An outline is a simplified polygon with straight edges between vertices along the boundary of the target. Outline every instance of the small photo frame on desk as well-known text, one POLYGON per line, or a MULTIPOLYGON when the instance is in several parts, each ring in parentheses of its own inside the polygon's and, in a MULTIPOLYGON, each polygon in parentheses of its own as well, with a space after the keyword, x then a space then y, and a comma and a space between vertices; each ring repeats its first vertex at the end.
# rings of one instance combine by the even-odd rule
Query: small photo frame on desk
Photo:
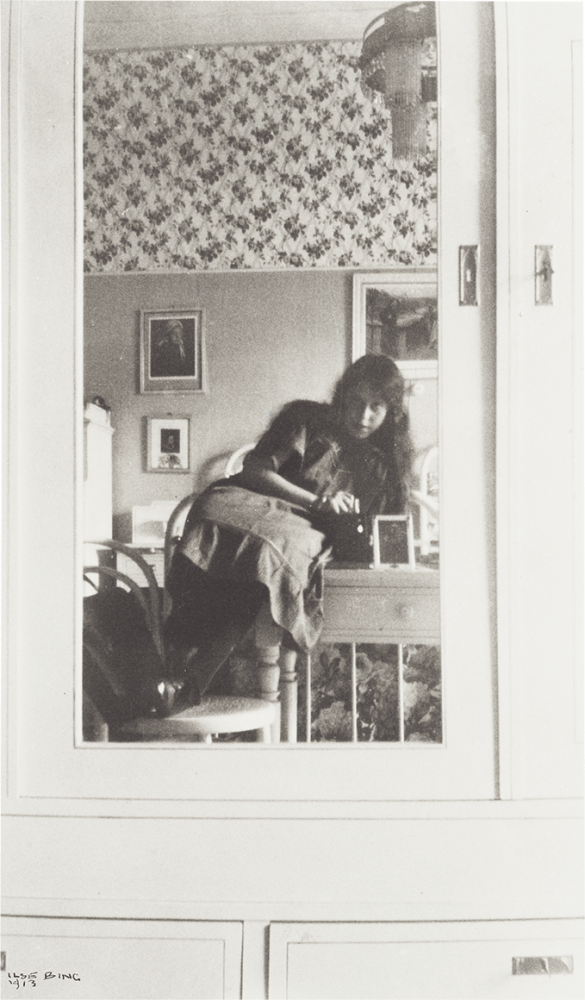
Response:
POLYGON ((147 437, 146 472, 183 473, 190 472, 190 448, 189 437, 190 421, 188 417, 174 418, 147 418, 147 437))
POLYGON ((380 569, 390 567, 404 566, 414 570, 416 566, 415 560, 414 539, 412 516, 408 515, 379 515, 373 518, 373 535, 374 569, 380 569))

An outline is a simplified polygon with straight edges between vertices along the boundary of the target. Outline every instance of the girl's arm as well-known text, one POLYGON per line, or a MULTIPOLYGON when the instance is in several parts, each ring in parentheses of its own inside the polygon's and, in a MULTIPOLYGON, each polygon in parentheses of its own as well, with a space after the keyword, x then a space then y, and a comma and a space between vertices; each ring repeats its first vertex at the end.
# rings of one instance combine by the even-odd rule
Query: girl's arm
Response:
MULTIPOLYGON (((244 486, 257 491, 301 506, 308 509, 319 501, 319 497, 313 493, 295 485, 273 470, 270 460, 252 455, 247 455, 241 475, 244 486)), ((350 512, 353 508, 353 498, 349 493, 339 492, 335 496, 324 498, 320 504, 320 508, 337 513, 350 512)))
POLYGON ((244 486, 274 497, 295 503, 308 509, 318 499, 316 495, 304 489, 293 484, 273 470, 270 459, 266 459, 252 455, 247 455, 241 474, 244 486))

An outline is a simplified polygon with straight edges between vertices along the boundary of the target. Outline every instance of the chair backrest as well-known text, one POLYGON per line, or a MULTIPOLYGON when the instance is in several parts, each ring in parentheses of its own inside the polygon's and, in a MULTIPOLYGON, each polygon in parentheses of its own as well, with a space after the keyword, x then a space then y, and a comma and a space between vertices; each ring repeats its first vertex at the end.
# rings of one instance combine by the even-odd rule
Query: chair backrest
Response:
POLYGON ((138 565, 144 577, 144 582, 148 590, 148 604, 145 599, 140 584, 116 568, 101 564, 84 566, 84 579, 87 583, 91 583, 91 577, 95 574, 110 577, 123 584, 137 597, 144 611, 147 625, 150 631, 158 653, 164 660, 164 648, 162 638, 162 628, 161 605, 157 580, 151 567, 141 555, 135 550, 116 540, 111 539, 99 541, 86 541, 86 545, 91 546, 94 559, 96 550, 109 550, 123 553, 138 565))
POLYGON ((121 543, 110 541, 91 544, 95 561, 95 550, 121 551, 140 568, 149 594, 146 598, 140 584, 113 566, 96 563, 84 567, 84 579, 95 588, 95 593, 83 599, 83 683, 84 693, 108 725, 117 725, 141 713, 145 708, 144 695, 155 689, 160 678, 166 676, 159 593, 153 571, 140 555, 121 543), (117 586, 96 588, 96 575, 113 579, 117 586))
MULTIPOLYGON (((195 499, 199 495, 199 491, 195 491, 183 498, 177 505, 171 514, 167 523, 164 546, 164 575, 165 587, 173 556, 176 546, 180 540, 188 512, 195 499)), ((165 588, 165 601, 164 612, 165 618, 169 611, 168 600, 165 588)))
POLYGON ((419 478, 420 489, 415 495, 419 504, 420 544, 421 555, 428 555, 432 550, 437 548, 439 537, 439 489, 438 466, 439 450, 437 445, 429 447, 422 457, 419 478))
POLYGON ((225 477, 228 478, 240 472, 243 466, 243 460, 248 453, 254 449, 256 443, 251 443, 243 446, 233 452, 226 463, 225 472, 225 477))

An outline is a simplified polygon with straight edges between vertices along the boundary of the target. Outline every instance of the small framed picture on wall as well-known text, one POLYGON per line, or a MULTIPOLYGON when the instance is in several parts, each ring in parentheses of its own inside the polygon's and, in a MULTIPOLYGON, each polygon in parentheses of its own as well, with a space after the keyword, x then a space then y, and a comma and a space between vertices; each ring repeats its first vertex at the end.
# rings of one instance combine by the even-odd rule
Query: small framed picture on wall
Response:
POLYGON ((159 311, 141 310, 140 338, 140 393, 152 393, 201 392, 205 390, 204 373, 203 310, 168 309, 159 311))
POLYGON ((353 280, 353 360, 370 353, 385 354, 394 360, 406 379, 436 378, 438 363, 438 329, 437 274, 435 269, 420 268, 411 270, 405 269, 386 272, 355 274, 353 280))
POLYGON ((178 418, 147 418, 147 451, 146 470, 152 472, 177 473, 190 472, 190 420, 186 417, 178 418))

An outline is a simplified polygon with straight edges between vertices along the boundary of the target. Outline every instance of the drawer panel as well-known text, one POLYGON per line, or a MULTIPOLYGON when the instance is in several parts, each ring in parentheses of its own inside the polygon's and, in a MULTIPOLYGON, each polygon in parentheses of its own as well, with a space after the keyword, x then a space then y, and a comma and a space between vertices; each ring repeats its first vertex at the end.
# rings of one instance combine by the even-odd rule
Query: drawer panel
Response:
POLYGON ((93 1000, 100 998, 127 1000, 161 1000, 165 998, 197 1000, 234 1000, 241 996, 242 928, 239 922, 218 922, 93 919, 53 919, 8 917, 3 920, 2 948, 5 953, 6 968, 2 971, 2 997, 20 996, 48 1000, 93 1000))
POLYGON ((471 1000, 477 998, 538 1000, 545 997, 567 1000, 583 996, 582 928, 579 921, 506 921, 387 924, 271 925, 270 998, 286 997, 292 1000, 317 997, 321 1000, 395 1000, 427 1000, 431 997, 447 1000, 471 1000), (513 975, 513 959, 552 957, 571 959, 572 973, 555 973, 560 965, 550 962, 550 975, 535 961, 533 974, 513 975))
POLYGON ((325 590, 325 602, 324 609, 325 623, 323 639, 352 640, 421 643, 440 643, 440 606, 438 589, 387 589, 378 587, 366 588, 336 586, 325 590))
MULTIPOLYGON (((119 571, 124 573, 141 586, 147 586, 145 578, 139 566, 130 558, 123 553, 117 553, 116 558, 116 566, 119 571)), ((162 588, 164 584, 164 554, 161 550, 160 552, 139 552, 154 572, 158 586, 162 588)))

